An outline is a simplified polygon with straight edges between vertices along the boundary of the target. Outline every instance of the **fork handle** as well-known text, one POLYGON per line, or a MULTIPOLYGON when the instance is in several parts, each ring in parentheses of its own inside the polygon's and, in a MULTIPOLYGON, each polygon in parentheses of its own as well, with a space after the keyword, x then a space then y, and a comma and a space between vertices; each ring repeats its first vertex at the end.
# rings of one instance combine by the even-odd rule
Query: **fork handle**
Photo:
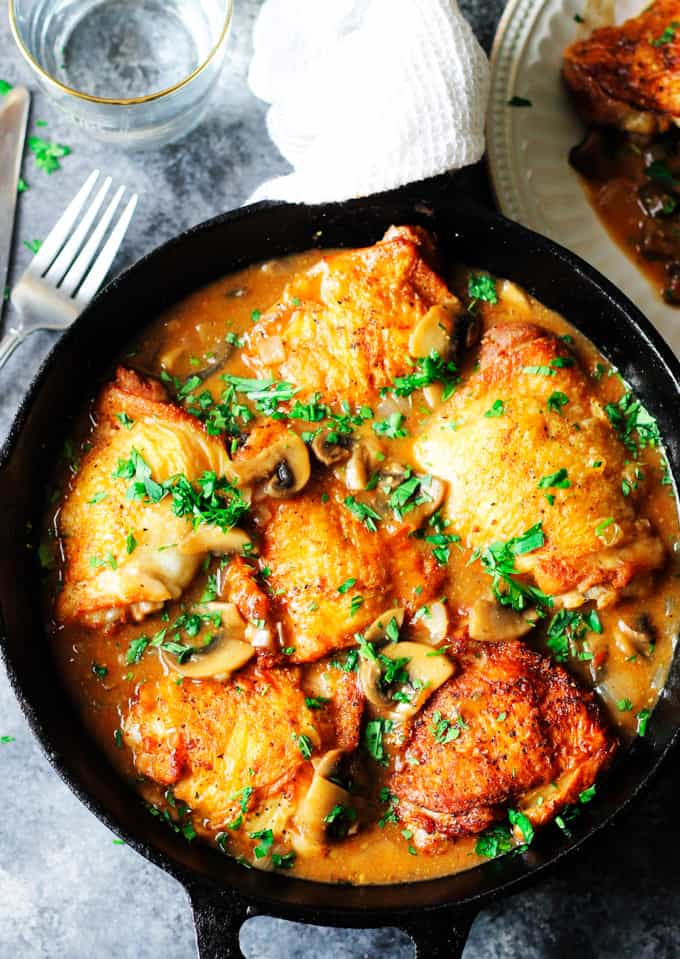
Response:
POLYGON ((22 342, 26 334, 15 329, 9 329, 4 335, 0 341, 0 368, 4 365, 17 346, 22 342))

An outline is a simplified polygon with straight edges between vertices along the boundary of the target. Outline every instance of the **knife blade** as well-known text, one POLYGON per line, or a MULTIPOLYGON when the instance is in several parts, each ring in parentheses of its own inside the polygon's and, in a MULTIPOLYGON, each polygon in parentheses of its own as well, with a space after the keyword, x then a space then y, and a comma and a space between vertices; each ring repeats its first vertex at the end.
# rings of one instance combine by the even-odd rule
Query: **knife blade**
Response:
POLYGON ((28 91, 22 87, 17 87, 10 90, 0 102, 0 294, 0 317, 5 298, 4 293, 9 267, 18 184, 21 166, 29 108, 30 98, 28 91))

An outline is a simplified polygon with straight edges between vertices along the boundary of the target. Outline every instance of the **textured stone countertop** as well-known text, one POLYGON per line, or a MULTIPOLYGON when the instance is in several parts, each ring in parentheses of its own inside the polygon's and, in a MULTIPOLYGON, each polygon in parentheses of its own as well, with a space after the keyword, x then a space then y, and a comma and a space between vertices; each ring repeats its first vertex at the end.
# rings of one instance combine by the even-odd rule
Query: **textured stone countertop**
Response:
MULTIPOLYGON (((51 769, 29 731, 3 674, 0 678, 0 735, 15 738, 0 749, 0 959, 191 959, 196 954, 188 899, 178 884, 127 847, 113 844, 110 832, 86 811, 51 769)), ((672 760, 645 796, 621 819, 618 830, 607 832, 543 883, 484 912, 475 922, 465 953, 466 959, 592 959, 669 959, 680 956, 680 833, 677 816, 680 772, 672 760)), ((263 105, 253 98, 245 83, 253 22, 259 0, 237 0, 227 66, 207 117, 189 138, 155 153, 127 155, 91 142, 37 92, 34 96, 32 118, 49 121, 44 135, 73 147, 60 172, 48 177, 27 160, 24 173, 31 189, 20 198, 13 275, 17 277, 31 256, 20 241, 42 238, 86 174, 96 166, 139 191, 141 202, 115 269, 122 268, 170 236, 221 211, 238 206, 263 179, 287 168, 266 135, 263 105)), ((405 935, 388 930, 366 932, 320 929, 259 917, 246 924, 240 941, 248 959, 298 959, 333 955, 335 959, 378 957, 405 959, 413 954, 405 935)), ((53 334, 37 334, 16 352, 0 375, 0 434, 4 437, 25 388, 54 341, 53 334)), ((35 88, 30 72, 14 48, 4 3, 0 18, 0 78, 35 88)), ((502 5, 499 0, 465 0, 463 6, 488 49, 502 5)))

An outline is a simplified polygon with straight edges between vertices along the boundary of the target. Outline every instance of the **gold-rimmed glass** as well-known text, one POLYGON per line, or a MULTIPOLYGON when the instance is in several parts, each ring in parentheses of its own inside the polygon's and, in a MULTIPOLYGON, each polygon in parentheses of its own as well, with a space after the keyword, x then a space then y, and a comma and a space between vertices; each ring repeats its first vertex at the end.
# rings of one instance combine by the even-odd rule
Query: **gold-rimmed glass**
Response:
POLYGON ((130 148, 156 147, 185 135, 201 119, 222 67, 232 11, 232 0, 8 0, 10 25, 20 51, 35 72, 43 89, 57 104, 94 137, 130 148))

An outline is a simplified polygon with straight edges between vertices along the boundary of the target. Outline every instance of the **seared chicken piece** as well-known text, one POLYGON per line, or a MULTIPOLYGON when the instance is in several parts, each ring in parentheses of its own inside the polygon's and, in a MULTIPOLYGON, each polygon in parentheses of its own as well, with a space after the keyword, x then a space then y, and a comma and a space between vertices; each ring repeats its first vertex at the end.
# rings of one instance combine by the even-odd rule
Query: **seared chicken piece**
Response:
POLYGON ((462 305, 427 263, 433 244, 427 232, 415 228, 403 227, 390 229, 383 240, 371 247, 326 256, 308 271, 296 275, 286 287, 280 302, 267 311, 250 333, 243 357, 256 374, 290 382, 300 388, 299 399, 319 391, 327 402, 371 403, 377 399, 379 389, 391 385, 396 377, 412 372, 408 354, 416 349, 415 355, 428 355, 430 347, 422 354, 411 338, 415 328, 432 309, 430 317, 439 328, 438 339, 451 337, 462 305))
POLYGON ((272 605, 284 625, 289 645, 295 648, 289 660, 295 663, 310 662, 333 650, 356 645, 355 634, 366 629, 376 617, 393 606, 405 606, 411 612, 432 598, 441 587, 444 573, 432 557, 431 550, 407 535, 388 536, 380 531, 372 532, 343 504, 348 491, 338 483, 326 480, 322 485, 311 484, 298 497, 270 504, 271 517, 263 528, 262 563, 269 571, 268 581, 272 590, 272 605), (358 606, 356 596, 363 600, 358 606))
POLYGON ((564 670, 517 642, 472 644, 459 659, 459 672, 437 692, 413 723, 396 762, 389 789, 397 796, 400 821, 414 832, 414 842, 425 850, 435 851, 449 838, 476 833, 503 816, 508 806, 522 810, 534 824, 545 823, 592 784, 617 747, 613 738, 604 728, 592 695, 580 689, 564 670))
POLYGON ((676 0, 656 0, 639 15, 618 26, 607 26, 594 30, 591 35, 570 45, 564 52, 564 78, 574 96, 578 108, 587 124, 612 125, 632 133, 650 134, 667 130, 674 118, 680 118, 680 2, 676 0))
POLYGON ((171 786, 175 797, 193 809, 194 819, 210 830, 224 830, 247 809, 247 823, 243 830, 273 829, 277 839, 282 836, 313 774, 312 763, 328 748, 354 749, 358 744, 362 705, 354 677, 345 675, 342 680, 324 688, 329 702, 317 710, 307 707, 298 669, 248 669, 228 683, 186 681, 177 686, 173 675, 139 687, 138 696, 124 721, 124 740, 132 751, 136 771, 163 786, 171 786), (336 727, 334 717, 341 719, 336 727))
POLYGON ((169 599, 177 598, 192 579, 206 553, 239 539, 238 531, 222 532, 217 526, 203 525, 194 531, 190 518, 173 515, 169 497, 153 503, 146 496, 131 498, 127 492, 140 475, 116 476, 122 461, 131 463, 137 454, 150 469, 151 478, 158 484, 179 473, 193 483, 207 470, 221 476, 230 472, 228 455, 220 439, 208 435, 195 418, 167 401, 162 387, 128 370, 118 369, 116 380, 103 389, 96 408, 97 425, 91 436, 92 449, 85 456, 66 497, 58 522, 65 552, 64 584, 57 601, 57 618, 62 621, 76 620, 94 626, 141 618, 169 599))
POLYGON ((540 521, 545 538, 545 546, 514 558, 516 570, 532 574, 540 589, 551 595, 575 591, 607 603, 639 573, 659 568, 664 558, 664 547, 647 520, 637 518, 633 497, 624 497, 621 486, 628 454, 590 390, 588 381, 563 343, 553 335, 529 324, 503 324, 492 328, 483 339, 477 372, 430 423, 414 447, 421 466, 450 484, 445 507, 453 531, 461 535, 466 546, 477 549, 518 536, 540 521), (491 410, 498 399, 502 402, 502 416, 491 410))

